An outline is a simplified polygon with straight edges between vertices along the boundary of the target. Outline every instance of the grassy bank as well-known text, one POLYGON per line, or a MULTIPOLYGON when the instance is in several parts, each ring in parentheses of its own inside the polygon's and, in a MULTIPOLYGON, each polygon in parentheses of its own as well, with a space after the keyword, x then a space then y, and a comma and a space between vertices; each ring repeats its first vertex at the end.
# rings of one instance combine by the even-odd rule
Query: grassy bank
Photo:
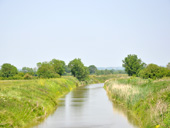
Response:
POLYGON ((89 84, 98 83, 102 83, 106 80, 112 78, 122 77, 122 75, 109 75, 105 76, 90 76, 87 80, 83 82, 79 82, 76 78, 70 76, 70 77, 64 76, 66 77, 51 79, 47 79, 25 80, 1 80, 0 83, 0 127, 5 128, 11 128, 16 127, 14 128, 23 127, 28 127, 40 122, 44 119, 56 109, 57 105, 57 99, 63 95, 67 93, 77 86, 85 85, 89 84))
POLYGON ((0 81, 0 127, 8 128, 19 127, 25 127, 29 125, 32 125, 32 123, 37 123, 48 116, 50 113, 56 109, 57 102, 57 98, 65 94, 74 88, 79 84, 78 80, 72 77, 64 77, 66 78, 50 79, 28 80, 18 80, 16 81, 12 80, 0 81))
POLYGON ((152 128, 159 127, 166 128, 170 127, 170 79, 166 78, 158 80, 149 80, 151 79, 146 80, 138 78, 135 78, 131 77, 133 78, 116 79, 110 80, 105 83, 105 88, 107 91, 109 96, 111 96, 112 100, 113 100, 122 105, 129 110, 134 117, 140 122, 139 126, 143 128, 152 128))

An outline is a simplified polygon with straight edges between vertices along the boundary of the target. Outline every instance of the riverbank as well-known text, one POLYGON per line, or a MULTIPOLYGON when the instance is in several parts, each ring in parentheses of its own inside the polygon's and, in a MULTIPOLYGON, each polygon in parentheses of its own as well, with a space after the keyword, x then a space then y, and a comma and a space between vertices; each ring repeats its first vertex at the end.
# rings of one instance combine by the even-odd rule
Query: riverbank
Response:
POLYGON ((170 125, 170 79, 166 78, 158 80, 149 80, 151 79, 146 80, 138 78, 134 77, 136 78, 131 77, 131 78, 116 79, 110 80, 106 82, 104 87, 111 98, 111 99, 120 104, 124 107, 129 111, 130 111, 133 116, 139 121, 138 125, 143 128, 153 128, 157 127, 162 128, 168 128, 170 125))
POLYGON ((78 86, 90 84, 95 83, 102 83, 107 79, 120 77, 122 76, 112 75, 109 75, 105 76, 90 76, 89 79, 83 82, 79 82, 76 78, 69 76, 71 77, 66 77, 51 79, 47 79, 25 80, 1 80, 0 83, 0 127, 9 128, 28 127, 33 125, 31 124, 37 124, 47 117, 50 114, 56 109, 57 105, 57 99, 63 95, 64 95, 72 90, 78 86))
POLYGON ((10 80, 0 81, 0 127, 8 128, 17 127, 24 127, 28 125, 32 125, 32 123, 37 123, 48 116, 50 113, 56 109, 57 101, 58 97, 59 97, 65 94, 70 91, 74 88, 79 85, 79 81, 76 79, 72 77, 69 77, 65 78, 50 79, 28 80, 10 80))

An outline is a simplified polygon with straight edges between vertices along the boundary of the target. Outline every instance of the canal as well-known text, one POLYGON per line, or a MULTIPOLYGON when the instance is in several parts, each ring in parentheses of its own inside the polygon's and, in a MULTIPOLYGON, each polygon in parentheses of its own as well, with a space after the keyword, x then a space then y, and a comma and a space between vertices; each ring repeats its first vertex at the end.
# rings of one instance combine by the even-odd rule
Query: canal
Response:
POLYGON ((59 101, 58 107, 55 112, 51 115, 43 122, 39 125, 34 128, 136 128, 136 126, 135 126, 129 122, 127 116, 122 112, 118 109, 113 106, 115 106, 109 99, 107 95, 105 90, 103 88, 104 84, 92 84, 94 85, 82 86, 77 88, 72 91, 63 97, 60 98, 59 101))

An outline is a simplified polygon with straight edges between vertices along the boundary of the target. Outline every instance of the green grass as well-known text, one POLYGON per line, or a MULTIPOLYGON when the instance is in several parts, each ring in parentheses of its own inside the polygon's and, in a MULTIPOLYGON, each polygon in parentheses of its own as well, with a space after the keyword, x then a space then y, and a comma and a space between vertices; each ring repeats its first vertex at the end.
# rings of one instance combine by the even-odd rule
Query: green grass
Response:
POLYGON ((77 86, 79 82, 75 78, 71 77, 64 77, 66 78, 50 79, 28 80, 16 80, 18 81, 10 80, 0 81, 0 127, 9 128, 25 127, 29 124, 31 127, 32 123, 37 123, 48 116, 51 112, 55 110, 57 105, 57 98, 65 94, 77 86))
POLYGON ((110 96, 116 101, 119 103, 123 104, 128 110, 130 110, 141 123, 139 125, 143 128, 149 128, 159 126, 159 127, 168 128, 170 125, 170 79, 166 78, 158 80, 153 80, 155 81, 148 79, 146 80, 134 77, 129 78, 119 79, 114 79, 106 82, 105 84, 105 88, 110 96))

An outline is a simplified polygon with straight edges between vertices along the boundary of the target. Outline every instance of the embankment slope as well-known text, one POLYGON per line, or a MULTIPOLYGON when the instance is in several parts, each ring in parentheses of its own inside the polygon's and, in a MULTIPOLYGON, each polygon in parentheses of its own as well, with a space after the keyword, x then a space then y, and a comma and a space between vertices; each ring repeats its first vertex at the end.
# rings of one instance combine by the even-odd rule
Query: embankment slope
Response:
POLYGON ((144 80, 139 78, 135 78, 131 78, 110 80, 105 83, 105 88, 108 94, 111 98, 113 100, 122 105, 128 110, 129 110, 134 117, 140 122, 139 126, 143 128, 152 128, 159 127, 166 128, 170 127, 170 79, 167 78, 158 80, 153 80, 155 81, 148 79, 149 80, 144 80))

